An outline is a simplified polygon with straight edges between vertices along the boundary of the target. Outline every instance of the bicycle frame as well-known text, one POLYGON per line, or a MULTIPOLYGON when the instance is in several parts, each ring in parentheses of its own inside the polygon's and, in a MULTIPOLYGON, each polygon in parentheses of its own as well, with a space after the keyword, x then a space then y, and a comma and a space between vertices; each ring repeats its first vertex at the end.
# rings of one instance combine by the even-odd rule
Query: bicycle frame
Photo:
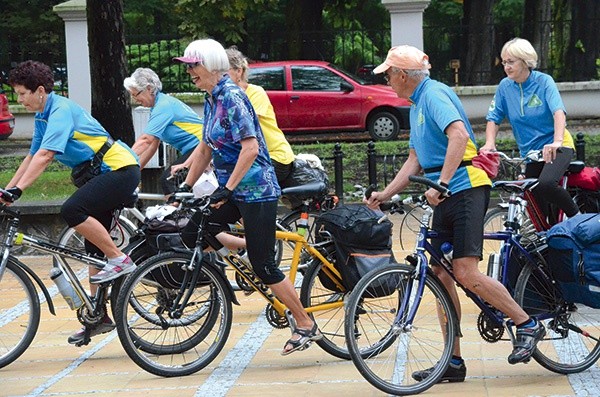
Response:
MULTIPOLYGON (((416 258, 415 264, 415 273, 407 288, 411 291, 413 280, 418 281, 416 294, 406 293, 395 322, 404 323, 403 327, 411 326, 422 296, 426 277, 428 277, 428 261, 426 253, 449 274, 452 279, 479 308, 498 326, 504 326, 512 337, 512 332, 510 328, 513 324, 512 319, 505 320, 505 314, 488 305, 476 294, 466 288, 458 282, 451 267, 443 257, 442 253, 429 242, 432 239, 444 239, 446 235, 430 229, 428 225, 433 211, 430 207, 424 206, 425 212, 422 217, 415 250, 413 254, 416 258), (406 307, 410 307, 410 312, 405 317, 406 307), (411 304, 410 299, 416 299, 411 304)), ((506 230, 497 232, 484 234, 484 239, 502 241, 501 255, 502 261, 502 274, 501 283, 508 288, 507 282, 512 250, 517 250, 526 257, 527 261, 535 263, 531 255, 519 242, 520 237, 509 225, 506 230)))
MULTIPOLYGON (((12 217, 6 232, 3 248, 2 260, 0 263, 0 280, 1 280, 9 258, 11 249, 15 245, 21 245, 33 248, 37 250, 51 254, 62 269, 73 286, 84 302, 85 307, 92 313, 96 307, 83 287, 75 273, 68 263, 63 258, 70 258, 89 265, 101 267, 106 263, 100 259, 82 253, 44 240, 34 236, 24 234, 17 231, 19 221, 18 216, 18 212, 5 208, 2 210, 12 217)), ((25 269, 29 275, 35 278, 42 289, 50 305, 52 305, 52 300, 46 288, 43 284, 31 269, 25 269)), ((99 288, 98 293, 103 294, 105 289, 99 288)))
MULTIPOLYGON (((198 226, 198 235, 194 252, 195 261, 202 257, 201 247, 203 246, 203 240, 220 255, 223 260, 228 264, 232 266, 235 271, 272 305, 279 315, 284 316, 286 315, 287 308, 278 298, 274 296, 267 285, 263 283, 249 267, 240 259, 238 255, 225 247, 213 236, 205 233, 204 231, 210 211, 210 202, 206 201, 198 210, 204 213, 198 226)), ((299 266, 302 251, 308 252, 312 257, 321 261, 324 265, 324 271, 336 284, 336 286, 344 290, 341 281, 341 275, 319 250, 315 247, 321 245, 330 244, 330 241, 325 241, 314 246, 308 243, 305 237, 295 232, 277 230, 275 238, 281 240, 293 243, 294 248, 289 275, 292 285, 295 281, 299 266)), ((342 307, 344 301, 337 301, 312 307, 305 309, 308 313, 342 307)))

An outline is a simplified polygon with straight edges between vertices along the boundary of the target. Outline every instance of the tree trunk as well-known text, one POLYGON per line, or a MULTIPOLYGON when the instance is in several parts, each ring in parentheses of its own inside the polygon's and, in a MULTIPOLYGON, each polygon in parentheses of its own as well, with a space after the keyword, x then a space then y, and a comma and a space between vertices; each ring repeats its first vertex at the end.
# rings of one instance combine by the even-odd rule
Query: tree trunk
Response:
POLYGON ((568 51, 567 64, 569 71, 570 80, 575 81, 585 81, 599 78, 596 61, 600 56, 600 2, 596 0, 580 0, 572 2, 570 43, 568 51))
POLYGON ((302 1, 289 1, 286 10, 286 19, 288 28, 286 33, 288 46, 289 59, 323 59, 326 52, 323 46, 323 12, 325 0, 304 0, 302 1))
POLYGON ((525 0, 525 8, 523 32, 522 37, 530 41, 538 54, 538 64, 537 68, 541 70, 547 70, 549 62, 552 27, 551 21, 552 17, 552 0, 525 0))
POLYGON ((127 74, 127 64, 125 56, 125 49, 123 15, 123 0, 87 0, 88 36, 90 59, 92 94, 92 114, 115 139, 120 139, 132 146, 135 139, 131 110, 130 101, 123 84, 124 79, 127 74))
POLYGON ((490 71, 494 65, 493 52, 494 33, 493 20, 493 10, 494 0, 464 0, 463 5, 463 26, 465 34, 463 36, 463 44, 461 60, 461 85, 480 85, 493 84, 490 71))

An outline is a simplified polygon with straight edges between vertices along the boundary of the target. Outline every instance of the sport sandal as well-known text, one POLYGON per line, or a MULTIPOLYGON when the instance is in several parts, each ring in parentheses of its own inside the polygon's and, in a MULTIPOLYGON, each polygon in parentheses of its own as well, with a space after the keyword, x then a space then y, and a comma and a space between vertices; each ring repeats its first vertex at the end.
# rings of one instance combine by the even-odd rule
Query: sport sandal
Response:
POLYGON ((298 339, 289 339, 284 346, 284 350, 280 353, 283 357, 297 351, 302 351, 306 349, 311 345, 313 341, 321 340, 323 336, 319 331, 316 322, 315 322, 310 330, 298 328, 293 329, 292 336, 297 335, 301 337, 298 339), (291 350, 285 350, 285 349, 289 345, 293 346, 291 350))

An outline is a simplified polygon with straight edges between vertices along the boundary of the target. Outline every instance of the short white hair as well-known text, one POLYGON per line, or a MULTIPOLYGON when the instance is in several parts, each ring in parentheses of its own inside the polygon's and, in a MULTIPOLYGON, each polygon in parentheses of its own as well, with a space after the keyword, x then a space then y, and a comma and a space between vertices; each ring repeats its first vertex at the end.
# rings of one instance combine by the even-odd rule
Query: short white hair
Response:
POLYGON ((152 69, 146 68, 139 68, 134 71, 130 77, 125 78, 123 83, 124 87, 128 90, 133 90, 141 91, 149 88, 153 94, 157 95, 156 94, 162 90, 162 84, 159 77, 152 69))
POLYGON ((202 39, 200 40, 196 40, 190 43, 186 48, 184 52, 184 57, 190 57, 198 59, 205 68, 210 72, 220 72, 225 73, 229 70, 230 66, 229 60, 226 52, 223 46, 218 42, 212 39, 202 39))

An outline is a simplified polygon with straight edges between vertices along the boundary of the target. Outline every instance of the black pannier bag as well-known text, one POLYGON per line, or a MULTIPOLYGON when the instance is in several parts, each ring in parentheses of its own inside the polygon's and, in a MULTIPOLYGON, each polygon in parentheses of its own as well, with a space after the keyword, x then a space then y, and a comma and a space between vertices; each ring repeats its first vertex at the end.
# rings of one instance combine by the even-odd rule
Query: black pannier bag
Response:
MULTIPOLYGON (((134 242, 130 245, 135 249, 144 250, 148 255, 153 256, 157 254, 175 249, 187 249, 181 237, 181 232, 191 218, 191 213, 186 211, 178 210, 161 218, 145 219, 142 229, 144 230, 143 242, 134 242)), ((181 264, 174 264, 171 266, 163 266, 154 270, 148 275, 150 280, 160 284, 163 288, 176 289, 180 287, 185 275, 185 271, 181 268, 181 264)), ((129 255, 135 258, 136 254, 132 251, 129 255)), ((207 280, 199 280, 200 284, 207 280)))
POLYGON ((553 226, 547 233, 547 240, 549 248, 548 262, 554 276, 558 283, 564 298, 567 302, 581 303, 594 308, 600 308, 600 214, 579 214, 565 221, 553 226))
MULTIPOLYGON (((351 204, 339 206, 320 215, 317 219, 317 233, 323 230, 329 232, 334 241, 335 249, 335 266, 342 276, 342 282, 347 291, 352 290, 358 282, 360 278, 373 269, 395 262, 392 251, 392 223, 387 219, 382 220, 383 213, 373 210, 362 204, 351 204)), ((381 280, 384 285, 371 287, 367 292, 369 296, 385 296, 394 291, 395 276, 391 276, 389 280, 381 280)), ((326 275, 320 272, 319 276, 322 284, 328 289, 337 290, 332 280, 326 280, 326 275)))
MULTIPOLYGON (((290 187, 303 185, 318 182, 323 182, 328 188, 329 184, 327 173, 324 170, 301 158, 296 158, 293 163, 293 167, 292 171, 281 186, 282 187, 290 187)), ((281 201, 290 209, 294 209, 302 205, 302 201, 293 196, 282 196, 281 201)), ((325 195, 326 191, 322 194, 325 195)))

